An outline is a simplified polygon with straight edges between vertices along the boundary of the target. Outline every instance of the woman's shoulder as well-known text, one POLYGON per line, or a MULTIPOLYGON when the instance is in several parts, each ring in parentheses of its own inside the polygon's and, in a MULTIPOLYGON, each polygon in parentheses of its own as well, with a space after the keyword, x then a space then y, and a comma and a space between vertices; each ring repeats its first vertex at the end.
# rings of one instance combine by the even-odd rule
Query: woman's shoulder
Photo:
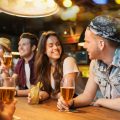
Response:
POLYGON ((75 58, 71 57, 67 56, 69 57, 67 57, 64 59, 64 63, 68 62, 73 63, 73 62, 76 63, 76 62, 75 58))

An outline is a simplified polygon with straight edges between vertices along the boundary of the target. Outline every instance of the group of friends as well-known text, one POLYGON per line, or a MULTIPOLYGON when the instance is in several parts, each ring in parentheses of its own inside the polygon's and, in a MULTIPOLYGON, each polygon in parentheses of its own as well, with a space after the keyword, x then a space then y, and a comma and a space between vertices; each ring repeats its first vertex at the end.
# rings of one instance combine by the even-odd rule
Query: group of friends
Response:
MULTIPOLYGON (((120 19, 116 18, 106 15, 101 15, 94 18, 87 27, 85 32, 85 36, 84 41, 85 39, 84 47, 88 53, 90 61, 91 60, 89 72, 89 77, 86 85, 83 91, 82 81, 80 86, 76 85, 79 91, 75 91, 76 96, 68 102, 66 103, 62 96, 60 94, 60 83, 63 77, 67 79, 71 78, 79 80, 78 78, 82 79, 77 65, 75 60, 73 57, 69 57, 65 55, 63 49, 61 41, 59 37, 56 32, 52 31, 43 32, 39 40, 36 35, 29 33, 23 33, 20 37, 18 48, 20 56, 21 57, 13 69, 12 68, 13 72, 11 77, 13 82, 15 80, 17 87, 16 96, 28 96, 28 103, 31 104, 31 97, 29 93, 29 89, 30 89, 32 85, 36 85, 38 82, 42 83, 42 87, 40 88, 39 95, 39 101, 43 101, 50 98, 54 99, 58 99, 57 108, 61 110, 69 110, 70 108, 74 108, 86 106, 91 104, 95 106, 100 106, 115 110, 120 111, 120 52, 120 19), (98 88, 99 87, 103 97, 96 100, 94 99, 98 88)), ((15 106, 16 100, 14 100, 11 104, 7 105, 0 102, 1 109, 0 116, 1 120, 11 120, 13 114, 15 110, 15 106)), ((10 45, 10 41, 6 38, 0 38, 0 54, 1 61, 3 56, 4 51, 11 51, 10 45)), ((9 68, 6 67, 2 61, 1 63, 1 75, 3 78, 10 75, 9 72, 9 68)))

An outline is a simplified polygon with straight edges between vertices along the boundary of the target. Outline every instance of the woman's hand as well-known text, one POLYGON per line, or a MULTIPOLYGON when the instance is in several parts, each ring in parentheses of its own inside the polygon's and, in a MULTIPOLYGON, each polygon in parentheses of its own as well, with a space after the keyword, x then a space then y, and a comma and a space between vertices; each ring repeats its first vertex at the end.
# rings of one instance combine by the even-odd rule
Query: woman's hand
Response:
MULTIPOLYGON (((43 101, 49 98, 49 94, 45 91, 39 91, 39 102, 43 101)), ((32 99, 30 93, 28 95, 28 103, 31 104, 32 104, 32 99)))
POLYGON ((40 91, 39 94, 39 101, 41 101, 45 100, 49 98, 49 94, 45 91, 40 91))
POLYGON ((53 94, 51 94, 51 98, 53 99, 57 99, 56 100, 60 98, 60 91, 59 93, 53 94))
POLYGON ((29 92, 28 94, 28 98, 27 96, 28 102, 30 105, 31 103, 31 97, 29 92))

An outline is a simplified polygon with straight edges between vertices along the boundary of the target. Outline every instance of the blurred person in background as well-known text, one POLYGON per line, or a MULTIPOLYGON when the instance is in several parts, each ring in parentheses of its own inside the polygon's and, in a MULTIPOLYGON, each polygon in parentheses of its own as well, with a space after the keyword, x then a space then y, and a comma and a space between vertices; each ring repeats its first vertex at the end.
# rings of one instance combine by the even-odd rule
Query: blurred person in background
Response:
POLYGON ((16 92, 16 96, 27 96, 29 91, 30 87, 35 84, 34 69, 35 56, 38 42, 38 39, 36 35, 29 33, 23 33, 20 37, 19 43, 18 46, 18 50, 21 58, 19 60, 16 66, 15 67, 14 73, 12 77, 13 80, 15 80, 18 87, 16 92))
POLYGON ((120 19, 105 15, 98 16, 91 21, 89 26, 87 28, 85 34, 85 40, 84 47, 87 51, 90 59, 91 59, 90 70, 89 78, 84 91, 82 94, 75 98, 74 98, 67 103, 66 103, 61 96, 59 100, 58 99, 57 107, 61 110, 67 110, 65 109, 80 107, 90 105, 91 103, 95 106, 100 106, 105 107, 111 109, 120 111, 120 19), (92 103, 96 93, 98 86, 103 96, 104 97, 98 99, 93 103, 92 103))
MULTIPOLYGON (((11 51, 11 42, 8 38, 2 37, 0 37, 0 80, 2 80, 6 78, 7 76, 11 76, 13 73, 13 63, 14 65, 11 51), (5 57, 5 53, 7 57, 10 56, 9 57, 8 59, 11 61, 7 61, 7 58, 6 59, 5 57)), ((6 87, 6 82, 10 82, 8 81, 4 81, 3 85, 4 84, 6 87)))
MULTIPOLYGON (((77 79, 80 74, 75 60, 73 57, 68 57, 63 54, 63 50, 61 42, 59 36, 53 31, 43 32, 42 34, 39 41, 38 46, 38 50, 36 55, 35 64, 35 73, 37 82, 38 82, 42 83, 42 87, 40 88, 39 95, 39 101, 41 101, 45 100, 49 98, 58 99, 60 95, 60 82, 64 76, 64 78, 73 78, 74 80, 77 79)), ((29 93, 28 99, 28 103, 31 103, 31 97, 29 93)), ((83 92, 82 91, 82 88, 79 88, 79 93, 83 92)), ((80 78, 81 80, 81 75, 80 78)))

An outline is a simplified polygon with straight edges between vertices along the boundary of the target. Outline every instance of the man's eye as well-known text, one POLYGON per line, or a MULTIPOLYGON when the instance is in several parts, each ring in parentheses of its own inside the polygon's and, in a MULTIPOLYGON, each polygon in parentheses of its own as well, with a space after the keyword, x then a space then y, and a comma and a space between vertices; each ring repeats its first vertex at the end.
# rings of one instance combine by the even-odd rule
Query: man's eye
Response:
POLYGON ((49 47, 52 47, 54 45, 50 44, 49 47))

